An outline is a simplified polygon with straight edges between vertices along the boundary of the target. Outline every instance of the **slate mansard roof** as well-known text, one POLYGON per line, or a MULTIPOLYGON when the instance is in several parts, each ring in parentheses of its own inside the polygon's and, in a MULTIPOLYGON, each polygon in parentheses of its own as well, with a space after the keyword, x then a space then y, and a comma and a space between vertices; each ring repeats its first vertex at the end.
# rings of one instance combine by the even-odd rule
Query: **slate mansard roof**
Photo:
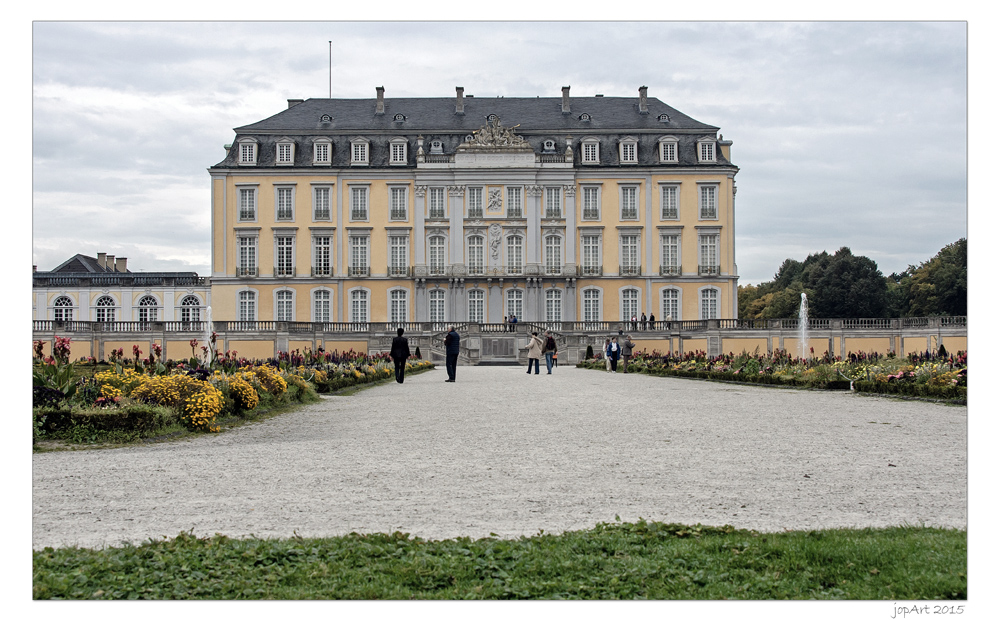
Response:
MULTIPOLYGON (((696 141, 707 136, 715 138, 719 128, 696 120, 654 98, 647 98, 648 112, 639 112, 639 97, 569 97, 570 113, 562 113, 563 98, 557 97, 512 97, 482 98, 463 96, 464 113, 456 113, 457 98, 384 98, 384 113, 376 114, 377 99, 306 99, 266 119, 236 128, 236 140, 253 137, 258 143, 257 167, 275 166, 275 145, 278 140, 290 139, 296 143, 293 167, 312 167, 312 142, 319 137, 333 140, 332 168, 350 166, 350 141, 359 137, 371 142, 370 159, 372 167, 388 166, 388 141, 396 136, 406 138, 410 144, 407 168, 416 166, 416 139, 423 136, 425 153, 430 153, 430 142, 441 140, 444 154, 451 154, 469 135, 485 126, 488 115, 497 115, 504 127, 516 127, 515 132, 529 142, 536 153, 542 153, 545 140, 555 140, 555 153, 564 152, 566 137, 571 135, 573 148, 578 151, 581 139, 592 137, 600 142, 600 165, 617 165, 617 141, 626 136, 637 138, 639 165, 658 162, 657 141, 665 135, 678 138, 679 165, 697 165, 696 141), (331 118, 323 123, 324 115, 331 118)), ((238 168, 239 148, 231 148, 225 159, 211 168, 238 168)), ((732 166, 718 151, 716 166, 732 166)))

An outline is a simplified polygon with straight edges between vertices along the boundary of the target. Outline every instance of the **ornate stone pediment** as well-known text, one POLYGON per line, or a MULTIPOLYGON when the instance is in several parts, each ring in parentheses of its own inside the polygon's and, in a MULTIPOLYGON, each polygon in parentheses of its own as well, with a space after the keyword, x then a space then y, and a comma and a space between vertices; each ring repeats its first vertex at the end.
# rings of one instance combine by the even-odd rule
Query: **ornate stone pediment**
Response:
POLYGON ((520 125, 509 127, 503 127, 499 117, 491 114, 487 119, 487 123, 480 129, 474 132, 471 141, 463 143, 459 148, 487 148, 494 149, 498 148, 531 149, 530 145, 520 136, 516 135, 513 130, 520 125))

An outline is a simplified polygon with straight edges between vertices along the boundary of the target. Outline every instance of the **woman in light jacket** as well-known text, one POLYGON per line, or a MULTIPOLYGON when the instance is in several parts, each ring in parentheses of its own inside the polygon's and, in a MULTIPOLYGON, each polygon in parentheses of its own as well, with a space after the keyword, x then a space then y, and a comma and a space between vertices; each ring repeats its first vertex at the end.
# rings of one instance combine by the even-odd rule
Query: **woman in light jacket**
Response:
POLYGON ((532 364, 534 362, 535 374, 539 374, 539 360, 542 354, 543 346, 544 344, 541 338, 539 338, 537 332, 533 332, 531 335, 531 341, 529 342, 528 353, 528 367, 527 374, 531 373, 532 364))

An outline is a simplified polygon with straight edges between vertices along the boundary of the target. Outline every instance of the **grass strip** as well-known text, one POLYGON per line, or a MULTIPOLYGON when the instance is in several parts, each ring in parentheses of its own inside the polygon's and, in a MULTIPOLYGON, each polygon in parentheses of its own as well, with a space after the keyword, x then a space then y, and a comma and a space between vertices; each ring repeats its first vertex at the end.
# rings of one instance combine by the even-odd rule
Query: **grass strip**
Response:
POLYGON ((401 532, 312 539, 233 539, 220 535, 202 538, 183 533, 172 539, 102 549, 48 548, 33 553, 33 598, 38 599, 526 599, 821 599, 904 600, 967 599, 967 536, 964 530, 908 526, 872 529, 844 529, 766 533, 732 528, 640 522, 601 524, 590 530, 507 539, 493 538, 428 541, 401 532))

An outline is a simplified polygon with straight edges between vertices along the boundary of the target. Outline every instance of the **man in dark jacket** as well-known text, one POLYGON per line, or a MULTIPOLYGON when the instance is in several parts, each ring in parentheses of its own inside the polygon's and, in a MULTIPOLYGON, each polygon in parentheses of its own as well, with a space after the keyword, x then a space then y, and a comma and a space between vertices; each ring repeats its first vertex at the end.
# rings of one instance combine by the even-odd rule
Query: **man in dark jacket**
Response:
POLYGON ((397 336, 393 339, 389 357, 393 359, 395 367, 395 375, 397 383, 403 383, 406 360, 410 357, 410 350, 408 346, 408 339, 403 336, 404 328, 397 328, 397 336))
POLYGON ((557 352, 557 345, 551 331, 547 329, 546 334, 546 339, 544 349, 548 374, 552 374, 552 372, 554 357, 557 352))
POLYGON ((632 341, 630 336, 626 334, 624 345, 623 343, 621 356, 623 360, 624 373, 628 373, 628 365, 631 358, 633 349, 635 345, 632 341))
POLYGON ((455 382, 457 362, 460 350, 460 336, 455 330, 453 326, 449 326, 449 331, 446 336, 444 342, 446 350, 446 368, 448 375, 446 382, 455 382))

